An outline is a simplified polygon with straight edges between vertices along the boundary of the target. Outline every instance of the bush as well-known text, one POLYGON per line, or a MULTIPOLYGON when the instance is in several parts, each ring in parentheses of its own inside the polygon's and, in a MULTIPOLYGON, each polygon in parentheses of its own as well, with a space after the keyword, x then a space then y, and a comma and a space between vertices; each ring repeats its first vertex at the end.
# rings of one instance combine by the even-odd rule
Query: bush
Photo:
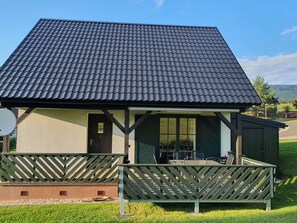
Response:
POLYGON ((292 103, 283 103, 279 105, 279 112, 283 113, 284 112, 288 112, 292 110, 293 108, 294 110, 294 107, 292 103))

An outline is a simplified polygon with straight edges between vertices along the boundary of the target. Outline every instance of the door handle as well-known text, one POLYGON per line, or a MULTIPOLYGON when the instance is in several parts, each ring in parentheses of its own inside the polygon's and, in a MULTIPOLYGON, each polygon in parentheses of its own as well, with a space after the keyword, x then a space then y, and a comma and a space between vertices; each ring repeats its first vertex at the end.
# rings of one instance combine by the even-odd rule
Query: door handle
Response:
POLYGON ((93 143, 93 140, 91 138, 89 143, 91 147, 93 143))

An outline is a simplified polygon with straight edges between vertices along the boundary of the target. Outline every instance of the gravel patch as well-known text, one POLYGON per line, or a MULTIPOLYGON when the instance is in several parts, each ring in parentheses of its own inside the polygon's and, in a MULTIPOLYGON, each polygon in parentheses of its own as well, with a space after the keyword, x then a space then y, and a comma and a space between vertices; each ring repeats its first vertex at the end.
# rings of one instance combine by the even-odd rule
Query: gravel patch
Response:
POLYGON ((289 123, 285 123, 290 127, 285 128, 285 129, 280 131, 279 136, 281 140, 292 140, 297 139, 297 123, 293 123, 287 122, 289 123))

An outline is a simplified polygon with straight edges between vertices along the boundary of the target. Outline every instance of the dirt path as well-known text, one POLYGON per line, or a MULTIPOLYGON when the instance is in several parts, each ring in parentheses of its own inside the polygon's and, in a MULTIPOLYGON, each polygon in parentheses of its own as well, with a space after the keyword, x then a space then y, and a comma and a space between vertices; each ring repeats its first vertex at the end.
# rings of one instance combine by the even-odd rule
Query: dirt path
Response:
POLYGON ((280 140, 294 140, 296 139, 297 141, 297 123, 295 122, 289 123, 291 122, 287 122, 288 127, 284 128, 286 129, 281 129, 279 133, 280 140))

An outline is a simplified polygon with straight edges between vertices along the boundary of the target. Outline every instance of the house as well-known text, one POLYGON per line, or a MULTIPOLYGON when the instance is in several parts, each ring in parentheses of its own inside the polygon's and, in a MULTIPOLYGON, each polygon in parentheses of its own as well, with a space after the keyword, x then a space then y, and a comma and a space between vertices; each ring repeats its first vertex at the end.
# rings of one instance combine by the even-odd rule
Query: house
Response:
MULTIPOLYGON (((0 69, 0 99, 2 107, 19 107, 19 114, 17 132, 17 155, 4 155, 5 168, 9 173, 9 162, 15 162, 15 157, 20 154, 19 162, 26 162, 26 167, 16 175, 12 171, 5 177, 5 181, 23 181, 27 177, 24 172, 29 168, 34 177, 46 182, 69 180, 65 175, 45 178, 46 175, 62 163, 61 169, 65 171, 66 160, 78 156, 109 154, 127 154, 131 164, 148 164, 154 162, 165 162, 171 159, 183 159, 198 152, 203 153, 205 157, 214 156, 225 156, 231 149, 231 134, 235 133, 237 142, 235 151, 237 164, 242 164, 242 129, 241 114, 246 108, 262 103, 253 87, 217 28, 185 26, 114 23, 41 19, 30 32, 0 69), (236 125, 231 123, 231 114, 235 114, 237 121, 236 125), (42 164, 37 172, 35 166, 37 162, 42 164), (47 163, 50 158, 55 164, 47 163)), ((84 165, 84 169, 92 166, 96 169, 96 161, 84 165)), ((71 178, 73 182, 84 179, 76 176, 71 178)), ((94 180, 90 174, 87 182, 94 180)), ((264 174, 272 174, 268 171, 264 174)))
MULTIPOLYGON (((218 30, 212 27, 171 26, 93 22, 41 19, 1 68, 0 97, 2 106, 20 108, 20 114, 33 112, 18 127, 17 152, 74 153, 110 152, 115 153, 129 152, 129 158, 132 163, 145 158, 141 157, 135 158, 135 152, 140 151, 142 146, 142 131, 138 133, 139 143, 136 139, 137 133, 132 127, 138 115, 152 116, 154 124, 150 127, 159 129, 160 122, 165 125, 175 125, 173 132, 164 133, 162 137, 158 130, 151 131, 162 145, 174 144, 172 148, 198 149, 209 155, 223 156, 231 149, 230 130, 214 113, 220 113, 230 121, 230 113, 239 113, 254 104, 260 104, 260 99, 218 30), (187 122, 195 127, 182 135, 177 126, 184 127, 187 122), (214 140, 207 139, 207 134, 216 134, 214 140), (180 139, 193 135, 189 140, 180 139), (129 122, 129 131, 125 122, 129 122), (182 140, 187 145, 181 145, 182 140), (172 119, 167 119, 173 115, 172 119), (129 142, 127 138, 129 132, 129 142)), ((155 149, 157 154, 159 147, 155 149)))

